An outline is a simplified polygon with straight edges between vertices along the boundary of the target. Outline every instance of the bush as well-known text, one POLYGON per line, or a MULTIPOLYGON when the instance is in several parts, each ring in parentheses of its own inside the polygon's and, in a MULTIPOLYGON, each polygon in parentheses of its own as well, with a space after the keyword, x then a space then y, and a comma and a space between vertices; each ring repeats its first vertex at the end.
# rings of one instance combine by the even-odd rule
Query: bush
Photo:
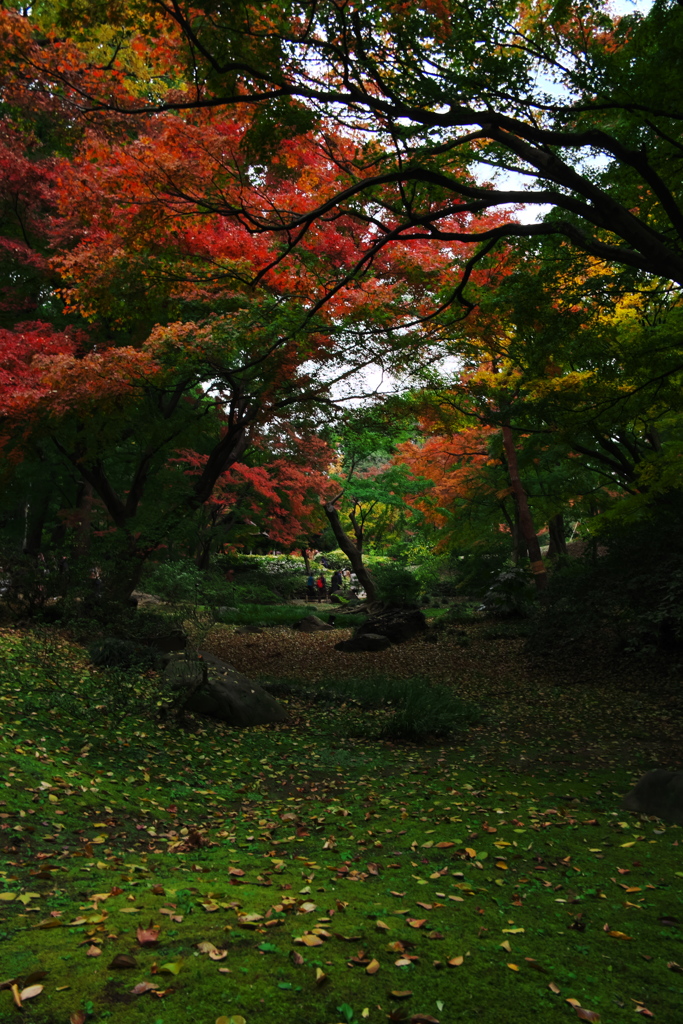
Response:
POLYGON ((142 671, 158 667, 158 654, 148 646, 129 640, 124 640, 113 637, 109 637, 97 643, 91 644, 88 650, 90 658, 93 664, 99 667, 112 668, 118 668, 126 670, 135 669, 142 671))
POLYGON ((656 655, 671 663, 683 659, 683 541, 680 534, 680 513, 672 497, 670 507, 649 510, 648 517, 636 522, 608 524, 599 538, 607 553, 597 556, 596 551, 581 559, 569 559, 551 573, 545 607, 535 624, 529 642, 529 651, 539 655, 551 652, 555 658, 582 663, 599 651, 649 659, 656 655))
POLYGON ((376 564, 371 569, 371 573, 377 584, 380 599, 388 603, 399 606, 416 605, 420 592, 420 583, 413 572, 405 566, 394 564, 376 564))
POLYGON ((532 614, 537 608, 536 590, 532 575, 528 569, 517 566, 511 566, 504 569, 496 575, 492 583, 484 595, 482 602, 483 610, 488 614, 499 617, 520 616, 526 617, 532 614))
POLYGON ((344 694, 357 702, 361 707, 380 709, 388 713, 381 722, 378 734, 380 738, 417 743, 450 736, 477 724, 482 719, 479 709, 457 697, 449 687, 436 685, 423 678, 395 679, 384 677, 372 677, 352 683, 339 684, 338 689, 342 687, 344 694))

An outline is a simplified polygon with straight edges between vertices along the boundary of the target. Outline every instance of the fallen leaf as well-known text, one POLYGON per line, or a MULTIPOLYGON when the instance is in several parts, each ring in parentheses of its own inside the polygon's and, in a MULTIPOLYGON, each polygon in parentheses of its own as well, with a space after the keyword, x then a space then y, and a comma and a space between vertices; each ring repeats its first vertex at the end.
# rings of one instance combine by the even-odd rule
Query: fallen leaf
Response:
POLYGON ((613 930, 608 932, 609 936, 618 939, 631 941, 632 937, 623 932, 613 930))
POLYGON ((296 951, 291 951, 290 956, 292 963, 296 966, 300 966, 304 964, 304 959, 302 955, 296 951))
POLYGON ((389 926, 384 922, 378 919, 375 923, 376 929, 383 931, 390 931, 389 926))
POLYGON ((301 939, 295 940, 302 943, 308 947, 312 947, 319 946, 323 944, 323 939, 316 935, 310 934, 305 934, 299 938, 301 939))
POLYGON ((102 951, 98 946, 94 945, 90 945, 87 951, 86 955, 90 957, 97 957, 101 955, 102 951))
POLYGON ((210 951, 209 952, 209 958, 214 961, 220 961, 224 960, 227 956, 227 950, 221 949, 215 949, 210 951))
POLYGON ((517 972, 520 970, 519 966, 513 963, 508 963, 507 966, 510 969, 517 972))
POLYGON ((401 1000, 409 998, 413 994, 411 990, 391 990, 390 995, 393 999, 401 1000))
POLYGON ((464 963, 464 958, 461 954, 448 960, 447 962, 449 966, 460 966, 464 963))
POLYGON ((218 949, 214 944, 208 941, 202 941, 197 944, 197 949, 201 954, 214 952, 218 949))
POLYGON ((379 971, 380 967, 380 963, 376 959, 372 959, 366 968, 366 973, 370 975, 374 975, 379 971))
POLYGON ((178 975, 181 969, 181 963, 177 962, 170 962, 163 965, 158 968, 158 972, 170 973, 174 975, 178 975))
POLYGON ((321 985, 328 981, 329 979, 328 975, 320 968, 316 968, 315 981, 316 985, 321 985))
POLYGON ((553 982, 551 982, 548 987, 553 993, 559 995, 561 991, 559 987, 553 982))
POLYGON ((85 1024, 86 1020, 86 1014, 82 1011, 74 1011, 70 1016, 69 1020, 70 1024, 85 1024))
POLYGON ((406 918, 406 923, 411 927, 415 929, 421 929, 426 922, 426 919, 420 919, 406 918))
POLYGON ((600 1015, 593 1011, 588 1010, 580 1006, 575 1006, 574 1008, 579 1019, 595 1023, 600 1021, 600 1015))
POLYGON ((674 962, 667 962, 667 968, 673 972, 683 974, 683 968, 678 963, 674 962))
POLYGON ((509 940, 505 940, 500 944, 499 948, 502 948, 509 953, 511 952, 511 946, 509 940))
POLYGON ((138 925, 136 933, 138 943, 143 946, 147 947, 155 945, 158 941, 160 929, 151 922, 146 929, 138 925))
POLYGON ((108 966, 108 969, 119 969, 134 968, 138 965, 133 957, 127 954, 121 953, 116 955, 112 961, 108 966))
POLYGON ((46 977, 48 972, 39 970, 32 972, 23 980, 23 984, 24 988, 26 988, 37 983, 41 981, 46 977))
POLYGON ((36 984, 25 988, 20 993, 20 998, 22 1002, 33 998, 39 995, 44 990, 44 985, 36 984))
POLYGON ((131 990, 131 994, 137 995, 152 991, 159 989, 159 985, 151 982, 143 981, 134 986, 131 990))

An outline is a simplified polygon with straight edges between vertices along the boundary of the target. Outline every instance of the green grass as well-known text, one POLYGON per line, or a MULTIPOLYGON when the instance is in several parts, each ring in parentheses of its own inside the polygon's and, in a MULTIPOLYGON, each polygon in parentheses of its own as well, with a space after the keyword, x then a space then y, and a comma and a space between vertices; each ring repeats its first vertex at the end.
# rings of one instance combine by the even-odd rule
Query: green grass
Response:
MULTIPOLYGON (((246 605, 234 610, 229 608, 217 616, 219 622, 228 625, 256 625, 264 627, 283 625, 290 626, 309 615, 316 615, 326 622, 331 614, 336 617, 337 628, 354 628, 366 620, 364 614, 341 614, 338 606, 327 604, 320 605, 311 603, 296 605, 246 605)), ((207 607, 206 612, 211 611, 207 607)))
MULTIPOLYGON (((443 1022, 539 1024, 578 1019, 567 997, 600 1014, 603 1024, 632 1020, 636 1006, 646 1006, 659 1024, 677 1024, 683 993, 683 976, 666 965, 683 959, 681 829, 618 811, 620 798, 642 766, 620 762, 553 767, 552 761, 512 767, 519 750, 510 742, 492 764, 489 747, 506 724, 495 719, 453 743, 424 748, 348 738, 350 708, 341 704, 305 705, 290 697, 293 727, 236 731, 216 723, 198 722, 192 732, 99 702, 121 676, 96 672, 74 647, 52 634, 0 633, 0 748, 5 768, 0 824, 0 933, 3 949, 3 980, 45 972, 43 993, 24 1005, 24 1021, 60 1024, 81 1010, 89 1021, 132 1024, 212 1024, 220 1016, 240 1015, 250 1024, 376 1022, 423 1013, 443 1022), (148 949, 137 944, 136 927, 159 926, 159 944, 148 949), (326 933, 320 946, 297 945, 296 939, 318 927, 326 933), (132 987, 153 981, 165 995, 131 995, 132 987), (375 975, 351 961, 361 952, 381 965, 375 975), (196 947, 207 941, 228 954, 216 962, 196 947), (130 970, 109 966, 120 953, 135 958, 130 970), (208 843, 183 852, 179 844, 199 834, 208 843), (67 707, 58 699, 66 687, 71 695, 67 707)), ((0 991, 0 1022, 19 1020, 9 989, 0 991)))

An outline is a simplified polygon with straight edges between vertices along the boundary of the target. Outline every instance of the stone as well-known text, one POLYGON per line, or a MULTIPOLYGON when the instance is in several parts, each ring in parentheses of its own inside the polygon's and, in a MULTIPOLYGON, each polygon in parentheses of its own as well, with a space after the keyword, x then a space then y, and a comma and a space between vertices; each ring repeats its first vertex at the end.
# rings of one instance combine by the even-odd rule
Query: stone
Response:
POLYGON ((180 627, 169 629, 166 633, 162 633, 155 636, 145 636, 139 638, 139 642, 155 649, 163 653, 168 653, 182 651, 187 647, 188 638, 184 631, 180 627))
POLYGON ((310 633, 329 630, 335 628, 325 622, 316 615, 312 614, 305 617, 293 624, 292 629, 306 633, 310 633))
POLYGON ((130 602, 137 607, 159 606, 163 603, 161 598, 158 596, 135 590, 130 594, 130 602))
POLYGON ((197 651, 188 656, 178 656, 170 659, 163 673, 173 686, 187 692, 187 699, 183 706, 183 710, 203 715, 237 727, 246 727, 287 721, 288 716, 285 708, 263 688, 209 652, 197 651))
POLYGON ((374 652, 384 650, 391 646, 391 640, 385 636, 369 633, 365 633, 353 637, 345 641, 341 641, 335 645, 335 649, 344 652, 354 653, 357 652, 374 652))
POLYGON ((644 775, 622 801, 622 809, 658 817, 666 821, 677 824, 683 824, 683 771, 669 771, 662 769, 653 769, 644 775))
POLYGON ((418 609, 394 609, 370 617, 356 630, 354 637, 369 634, 385 636, 393 643, 401 643, 428 629, 424 613, 418 609))

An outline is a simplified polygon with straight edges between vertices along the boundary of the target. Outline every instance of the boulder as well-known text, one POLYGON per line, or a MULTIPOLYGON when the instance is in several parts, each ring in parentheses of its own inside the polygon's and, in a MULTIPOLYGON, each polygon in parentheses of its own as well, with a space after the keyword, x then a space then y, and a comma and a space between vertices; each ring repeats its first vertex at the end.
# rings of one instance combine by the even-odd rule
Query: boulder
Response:
POLYGON ((293 624, 292 629, 306 633, 310 633, 329 630, 335 627, 325 622, 316 615, 312 614, 305 617, 293 624))
POLYGON ((655 769, 648 772, 638 781, 636 785, 622 800, 622 809, 659 817, 666 821, 677 824, 683 824, 683 771, 674 772, 661 769, 655 769))
POLYGON ((378 635, 386 637, 393 643, 401 643, 428 629, 424 613, 418 609, 394 609, 370 617, 355 631, 354 638, 369 634, 378 635))
POLYGON ((186 650, 188 638, 186 634, 182 628, 172 628, 163 633, 152 636, 141 636, 138 641, 163 653, 168 653, 186 650))
POLYGON ((187 692, 187 699, 183 706, 184 710, 207 716, 237 727, 245 727, 287 721, 286 709, 260 686, 209 652, 197 651, 188 656, 179 656, 169 659, 164 674, 174 688, 187 692))
POLYGON ((339 642, 335 645, 335 649, 340 651, 353 653, 357 652, 380 651, 384 650, 391 646, 391 641, 388 637, 376 634, 368 633, 354 636, 348 640, 339 642))
POLYGON ((158 596, 135 590, 130 594, 130 603, 136 607, 141 607, 158 606, 162 604, 162 599, 158 596))

